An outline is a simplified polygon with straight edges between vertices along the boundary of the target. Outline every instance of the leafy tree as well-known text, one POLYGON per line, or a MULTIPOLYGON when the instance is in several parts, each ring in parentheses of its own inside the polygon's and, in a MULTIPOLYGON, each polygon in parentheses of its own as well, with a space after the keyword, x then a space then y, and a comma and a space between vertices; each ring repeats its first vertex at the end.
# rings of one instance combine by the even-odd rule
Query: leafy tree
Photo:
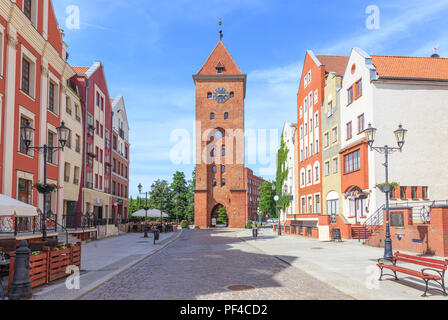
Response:
POLYGON ((170 187, 169 183, 165 180, 157 180, 153 185, 150 192, 150 196, 148 202, 150 208, 157 209, 169 215, 172 220, 172 196, 170 187))
POLYGON ((171 185, 171 194, 173 201, 173 208, 172 213, 174 217, 176 217, 176 221, 184 220, 188 213, 188 188, 184 173, 177 171, 173 177, 173 181, 171 185))
POLYGON ((188 203, 186 211, 185 218, 186 220, 191 222, 194 221, 194 191, 196 187, 196 169, 194 169, 192 175, 192 180, 189 181, 187 189, 187 203, 188 203))
POLYGON ((279 203, 281 207, 285 212, 289 206, 291 201, 290 199, 290 195, 284 192, 283 186, 287 178, 289 173, 289 169, 286 164, 287 159, 288 157, 289 151, 284 140, 282 135, 281 140, 281 145, 279 149, 277 155, 277 170, 275 183, 276 189, 276 193, 279 197, 279 203))
POLYGON ((278 217, 275 200, 274 202, 275 193, 272 189, 273 184, 269 182, 265 182, 259 187, 260 195, 259 210, 263 213, 268 215, 269 217, 274 218, 278 217))
POLYGON ((227 224, 227 218, 228 220, 226 208, 225 207, 221 207, 219 211, 218 217, 217 220, 218 223, 227 224))

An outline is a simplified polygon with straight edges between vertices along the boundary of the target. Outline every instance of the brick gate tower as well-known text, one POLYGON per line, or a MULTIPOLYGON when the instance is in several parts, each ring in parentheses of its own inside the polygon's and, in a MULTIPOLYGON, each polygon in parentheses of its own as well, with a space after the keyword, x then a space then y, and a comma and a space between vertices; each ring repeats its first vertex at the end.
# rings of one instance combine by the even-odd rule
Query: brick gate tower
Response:
POLYGON ((212 214, 215 218, 220 208, 226 207, 229 228, 244 228, 246 221, 246 190, 244 176, 244 103, 246 89, 246 75, 242 73, 221 41, 217 45, 199 72, 193 76, 196 89, 196 179, 195 202, 195 224, 201 228, 207 228, 212 226, 212 214))

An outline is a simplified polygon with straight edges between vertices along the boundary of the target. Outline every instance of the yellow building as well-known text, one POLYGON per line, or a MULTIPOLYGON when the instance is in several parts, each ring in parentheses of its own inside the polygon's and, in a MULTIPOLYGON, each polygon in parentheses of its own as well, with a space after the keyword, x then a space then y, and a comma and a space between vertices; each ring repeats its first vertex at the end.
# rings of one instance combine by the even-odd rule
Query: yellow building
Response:
POLYGON ((341 138, 340 117, 341 113, 339 99, 339 92, 342 86, 342 76, 335 73, 329 73, 327 76, 324 95, 324 102, 322 112, 322 123, 321 127, 322 133, 323 185, 323 214, 334 215, 342 214, 341 174, 341 167, 339 153, 341 146, 341 138))
POLYGON ((77 211, 81 211, 78 205, 80 194, 80 187, 82 164, 83 129, 81 105, 80 100, 76 92, 71 87, 64 87, 62 103, 63 117, 66 126, 70 129, 70 133, 67 145, 64 151, 64 157, 63 170, 64 174, 63 201, 63 213, 66 219, 67 224, 69 227, 77 211))

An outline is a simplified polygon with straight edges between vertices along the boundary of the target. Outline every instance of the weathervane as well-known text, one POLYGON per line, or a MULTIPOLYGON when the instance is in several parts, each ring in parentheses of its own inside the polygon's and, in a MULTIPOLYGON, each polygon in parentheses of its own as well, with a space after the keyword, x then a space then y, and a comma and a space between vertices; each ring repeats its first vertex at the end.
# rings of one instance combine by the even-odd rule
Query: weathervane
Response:
MULTIPOLYGON (((220 40, 224 39, 223 38, 223 33, 222 29, 219 30, 220 36, 220 40)), ((218 21, 219 26, 222 26, 222 19, 219 19, 219 23, 218 21)))

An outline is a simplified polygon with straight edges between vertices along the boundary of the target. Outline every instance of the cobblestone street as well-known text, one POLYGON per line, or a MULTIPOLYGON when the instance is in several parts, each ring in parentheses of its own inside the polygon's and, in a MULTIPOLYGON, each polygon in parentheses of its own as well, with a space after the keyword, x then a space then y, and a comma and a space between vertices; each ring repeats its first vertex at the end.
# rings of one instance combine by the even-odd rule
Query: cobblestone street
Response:
POLYGON ((261 299, 351 299, 339 291, 311 277, 305 273, 274 257, 264 253, 237 237, 240 232, 224 229, 217 230, 185 230, 178 240, 163 250, 148 258, 86 295, 82 299, 95 300, 111 299, 122 300, 160 300, 183 299, 189 300, 198 299, 240 299, 244 300, 261 299))

